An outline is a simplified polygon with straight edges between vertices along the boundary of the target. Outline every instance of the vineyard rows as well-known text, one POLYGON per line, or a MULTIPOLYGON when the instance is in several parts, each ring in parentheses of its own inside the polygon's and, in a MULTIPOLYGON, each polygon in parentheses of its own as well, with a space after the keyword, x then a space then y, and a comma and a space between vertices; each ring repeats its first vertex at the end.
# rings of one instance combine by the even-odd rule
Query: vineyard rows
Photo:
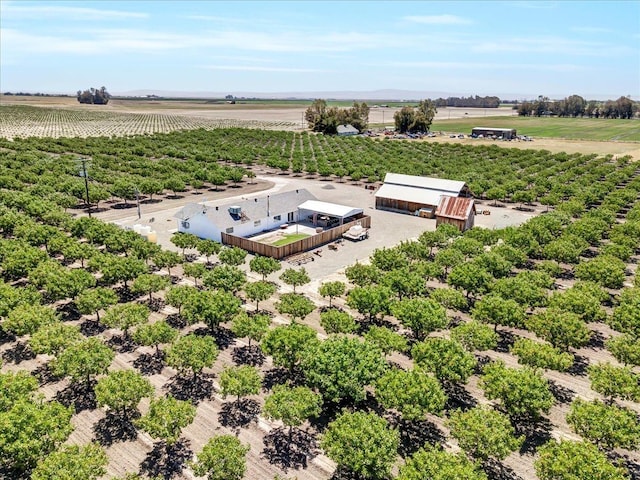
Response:
POLYGON ((50 137, 54 138, 63 137, 102 137, 138 135, 169 132, 179 130, 230 128, 234 127, 264 129, 285 129, 296 128, 298 125, 288 122, 270 122, 266 121, 221 119, 208 119, 203 117, 148 113, 126 113, 122 112, 50 108, 23 106, 0 106, 0 137, 5 138, 50 137))

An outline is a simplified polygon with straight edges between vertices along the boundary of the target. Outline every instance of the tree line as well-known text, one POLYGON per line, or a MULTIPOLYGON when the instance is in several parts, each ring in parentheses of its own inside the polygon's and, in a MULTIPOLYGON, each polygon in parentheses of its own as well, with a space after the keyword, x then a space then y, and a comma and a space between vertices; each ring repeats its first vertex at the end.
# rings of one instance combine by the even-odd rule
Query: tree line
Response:
POLYGON ((533 101, 526 101, 517 106, 514 106, 520 116, 537 116, 552 115, 562 117, 580 117, 597 118, 620 119, 630 119, 638 116, 640 109, 638 103, 625 96, 621 96, 616 100, 608 100, 604 102, 592 100, 587 101, 582 97, 578 95, 572 95, 561 100, 553 101, 544 96, 539 96, 537 100, 533 101))
POLYGON ((476 96, 462 97, 447 97, 446 99, 441 97, 435 100, 434 100, 435 107, 456 107, 479 108, 498 108, 501 102, 500 98, 496 96, 486 96, 482 97, 475 95, 476 96))
POLYGON ((87 104, 91 104, 106 105, 111 97, 111 96, 104 86, 99 89, 92 88, 82 91, 78 90, 77 94, 77 98, 80 103, 87 104))
POLYGON ((313 131, 328 134, 337 134, 337 126, 349 124, 356 128, 360 133, 364 132, 368 127, 369 115, 369 107, 365 102, 359 103, 354 101, 352 108, 328 107, 325 99, 316 99, 309 108, 305 111, 305 118, 308 123, 308 127, 313 131))

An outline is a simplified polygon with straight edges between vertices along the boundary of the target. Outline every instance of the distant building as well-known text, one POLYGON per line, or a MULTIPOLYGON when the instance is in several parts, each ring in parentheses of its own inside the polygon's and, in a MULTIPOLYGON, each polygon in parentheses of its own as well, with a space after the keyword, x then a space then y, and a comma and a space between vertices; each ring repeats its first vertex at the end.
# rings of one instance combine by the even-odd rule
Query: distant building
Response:
POLYGON ((435 213, 436 221, 436 226, 443 224, 450 224, 456 226, 462 232, 474 227, 476 210, 473 198, 454 197, 443 195, 437 208, 435 213))
POLYGON ((471 197, 471 192, 465 182, 436 178, 391 173, 387 173, 384 180, 384 184, 379 188, 375 195, 377 209, 387 210, 418 215, 429 218, 434 218, 436 209, 440 202, 442 196, 461 197, 471 197))
POLYGON ((354 127, 350 124, 345 124, 347 125, 338 125, 337 128, 337 135, 340 136, 349 136, 358 135, 359 131, 354 127))
POLYGON ((481 135, 484 137, 491 137, 495 136, 497 137, 501 137, 506 140, 516 139, 516 129, 501 128, 479 127, 473 127, 471 135, 477 137, 481 135))

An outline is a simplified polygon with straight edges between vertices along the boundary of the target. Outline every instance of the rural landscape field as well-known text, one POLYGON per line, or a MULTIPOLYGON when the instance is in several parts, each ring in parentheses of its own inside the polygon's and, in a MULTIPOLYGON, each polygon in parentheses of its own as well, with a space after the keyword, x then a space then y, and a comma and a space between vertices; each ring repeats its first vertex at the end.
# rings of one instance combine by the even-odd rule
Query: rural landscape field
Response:
MULTIPOLYGON (((69 469, 71 478, 256 479, 520 479, 640 479, 640 174, 639 120, 516 117, 509 109, 441 108, 431 129, 442 134, 415 140, 384 136, 344 138, 308 132, 304 118, 305 106, 274 102, 254 105, 160 100, 115 100, 104 106, 78 104, 74 98, 3 96, 0 103, 0 478, 56 478, 57 469, 69 469), (375 227, 396 239, 363 258, 357 243, 323 248, 307 267, 268 259, 177 232, 173 212, 189 203, 216 205, 270 191, 282 182, 326 192, 327 202, 340 197, 368 203, 388 172, 461 180, 472 189, 484 225, 462 233, 427 219, 403 217, 424 230, 412 236, 390 223, 375 227), (513 127, 534 141, 503 141, 468 138, 472 126, 513 127), (125 221, 140 221, 158 233, 156 245, 124 227, 125 221), (530 219, 521 225, 499 224, 513 213, 530 219)), ((382 132, 400 106, 370 109, 371 130, 382 132)))

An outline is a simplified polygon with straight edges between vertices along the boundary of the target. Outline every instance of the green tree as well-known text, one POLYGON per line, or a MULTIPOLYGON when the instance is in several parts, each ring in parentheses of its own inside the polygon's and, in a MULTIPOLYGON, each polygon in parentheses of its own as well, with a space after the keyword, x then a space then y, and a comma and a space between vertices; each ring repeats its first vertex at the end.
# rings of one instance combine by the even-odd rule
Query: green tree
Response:
POLYGON ((570 288, 561 293, 554 293, 549 302, 549 306, 580 315, 581 319, 586 322, 603 321, 607 316, 605 311, 602 307, 601 303, 609 299, 609 295, 598 285, 592 282, 578 282, 570 288))
POLYGON ((385 408, 399 410, 404 420, 421 420, 429 413, 439 414, 443 411, 447 397, 444 393, 438 381, 433 377, 418 369, 413 369, 408 371, 397 369, 391 369, 380 377, 375 384, 376 400, 385 408))
POLYGON ((406 351, 408 347, 407 340, 401 335, 386 327, 375 326, 371 326, 364 336, 365 341, 376 346, 386 355, 387 355, 394 351, 401 352, 401 353, 406 351))
POLYGON ((613 314, 608 323, 610 327, 621 333, 627 334, 636 340, 640 339, 640 288, 624 288, 619 298, 619 305, 614 309, 613 314))
POLYGON ((204 255, 208 264, 209 262, 209 257, 219 253, 222 247, 221 243, 208 239, 199 239, 196 245, 196 249, 200 255, 204 255))
POLYGON ((273 258, 264 256, 260 256, 258 255, 251 259, 249 263, 250 270, 259 274, 262 275, 262 280, 265 281, 267 276, 280 270, 281 268, 281 263, 277 260, 273 258))
POLYGON ((432 446, 428 444, 419 450, 400 467, 399 475, 395 480, 423 480, 428 478, 430 480, 451 480, 455 479, 474 480, 487 480, 487 476, 477 465, 473 463, 461 452, 454 454, 446 452, 439 446, 432 446))
POLYGON ((33 351, 38 354, 47 354, 57 356, 61 351, 82 339, 83 337, 78 326, 65 324, 60 322, 54 322, 43 326, 36 331, 28 340, 30 346, 33 351))
POLYGON ((210 439, 197 456, 197 460, 191 464, 194 472, 197 476, 206 476, 208 480, 241 480, 244 476, 246 469, 246 455, 251 448, 247 445, 243 445, 238 438, 232 435, 219 435, 210 439))
POLYGON ((508 300, 496 295, 487 295, 476 303, 471 313, 474 320, 485 323, 493 324, 496 332, 498 325, 514 327, 519 327, 523 325, 525 320, 525 311, 516 300, 508 300))
POLYGON ((404 253, 398 248, 388 248, 384 247, 382 248, 375 249, 371 256, 371 264, 375 267, 384 272, 388 272, 406 267, 408 266, 408 259, 404 253))
POLYGON ((13 309, 8 315, 2 324, 2 327, 5 331, 10 332, 18 336, 35 333, 39 329, 44 326, 59 322, 59 316, 53 308, 36 304, 34 305, 20 304, 13 309))
POLYGON ((55 401, 47 402, 42 401, 32 402, 26 399, 19 399, 6 411, 0 412, 0 464, 20 477, 24 473, 34 467, 38 461, 45 458, 67 439, 74 428, 71 422, 73 411, 72 406, 67 408, 55 401))
POLYGON ((178 248, 182 249, 181 255, 182 253, 183 257, 186 249, 194 248, 198 245, 199 239, 198 237, 190 233, 176 232, 171 236, 170 241, 173 244, 178 248))
POLYGON ((577 314, 569 312, 565 312, 550 307, 549 309, 531 316, 525 323, 528 329, 532 331, 541 338, 548 341, 551 345, 564 351, 568 351, 569 348, 579 348, 587 344, 591 336, 591 332, 577 314))
POLYGON ((196 291, 188 294, 182 307, 182 315, 189 323, 194 324, 200 322, 204 323, 213 331, 223 322, 229 321, 239 312, 241 303, 239 299, 230 293, 222 291, 196 291))
POLYGON ((547 413, 555 401, 549 389, 548 381, 544 378, 540 372, 527 367, 519 369, 507 368, 502 361, 494 361, 485 366, 479 385, 484 389, 485 395, 489 400, 499 399, 502 407, 512 419, 536 420, 543 413, 547 413))
POLYGON ((244 288, 247 299, 256 302, 256 312, 259 308, 259 302, 264 301, 271 297, 275 293, 277 289, 276 285, 266 281, 259 281, 246 284, 244 288))
POLYGON ((330 423, 321 440, 321 446, 328 456, 340 466, 345 467, 364 478, 377 479, 383 479, 388 477, 392 466, 395 462, 397 449, 399 445, 399 435, 397 431, 389 428, 388 421, 372 413, 356 412, 354 413, 343 413, 334 421, 330 423))
POLYGON ((180 436, 183 428, 193 422, 196 412, 196 407, 187 401, 177 400, 171 396, 153 399, 150 404, 148 413, 136 421, 136 425, 152 436, 165 441, 167 445, 172 445, 176 443, 180 436))
POLYGON ((106 287, 99 287, 94 289, 86 290, 79 295, 75 302, 78 309, 82 314, 87 314, 96 313, 96 321, 100 321, 100 311, 118 303, 118 297, 115 291, 106 287))
POLYGON ((576 278, 586 281, 592 281, 601 285, 606 288, 617 289, 622 287, 624 282, 626 265, 622 260, 610 255, 600 255, 590 260, 581 262, 575 267, 574 271, 576 278))
POLYGON ((31 480, 54 480, 80 478, 88 480, 95 480, 107 473, 106 466, 108 462, 108 458, 103 448, 93 443, 82 446, 76 445, 64 445, 58 450, 52 453, 38 463, 31 475, 31 480))
POLYGON ((264 353, 273 357, 273 364, 284 367, 290 371, 299 364, 305 351, 312 345, 318 342, 316 331, 305 325, 294 323, 289 325, 280 326, 268 331, 261 343, 261 347, 264 353))
POLYGON ((150 313, 149 308, 145 305, 133 303, 127 303, 125 304, 118 304, 113 306, 108 309, 103 317, 102 322, 110 328, 117 328, 123 331, 126 338, 128 338, 130 328, 147 322, 150 313))
POLYGON ((234 293, 241 289, 246 282, 246 274, 237 267, 228 265, 220 265, 205 273, 203 277, 203 283, 208 287, 232 293, 234 293))
POLYGON ((540 480, 629 480, 625 469, 614 465, 608 460, 607 456, 590 443, 574 441, 563 441, 558 443, 553 439, 538 450, 539 456, 534 465, 536 473, 540 480))
POLYGON ((181 263, 183 258, 180 254, 168 250, 164 250, 152 256, 153 263, 160 269, 166 268, 169 275, 171 275, 171 269, 181 263))
POLYGON ((354 333, 357 329, 357 324, 354 318, 347 312, 333 308, 320 312, 320 323, 326 333, 330 334, 335 333, 354 333))
POLYGON ((219 351, 214 338, 210 336, 198 336, 193 334, 189 334, 181 337, 176 340, 167 351, 166 361, 168 365, 175 368, 180 372, 191 371, 194 380, 205 367, 211 367, 217 358, 219 351))
POLYGON ((471 374, 477 362, 472 354, 464 350, 463 346, 459 343, 455 341, 442 338, 438 338, 432 337, 414 345, 411 351, 411 355, 417 365, 429 372, 433 372, 437 379, 457 383, 465 383, 471 374))
POLYGON ((194 279, 194 283, 197 288, 198 285, 198 279, 200 279, 208 272, 206 265, 201 263, 184 263, 182 266, 184 274, 194 279))
POLYGON ((467 262, 454 266, 446 279, 452 287, 461 289, 465 291, 467 298, 471 295, 475 296, 487 292, 493 279, 490 273, 478 264, 471 262, 467 262))
POLYGON ((218 255, 219 260, 225 265, 234 266, 239 266, 243 264, 245 260, 247 253, 245 250, 239 248, 234 246, 235 247, 228 247, 222 248, 218 255))
POLYGON ((84 380, 88 386, 91 381, 92 376, 104 374, 113 360, 115 356, 114 352, 100 339, 95 337, 90 338, 74 343, 61 352, 57 358, 52 363, 54 374, 62 376, 69 376, 73 382, 78 382, 84 380))
POLYGON ((322 397, 307 387, 293 387, 286 385, 276 385, 269 396, 265 400, 263 411, 266 417, 270 419, 281 420, 285 426, 289 427, 289 441, 291 441, 293 427, 298 427, 310 418, 316 417, 321 413, 322 397))
POLYGON ((271 321, 270 317, 266 315, 257 314, 249 316, 245 311, 241 311, 232 319, 231 329, 234 335, 241 337, 248 337, 250 346, 252 340, 259 342, 268 331, 271 321))
POLYGON ((566 371, 574 364, 574 358, 572 354, 561 351, 551 345, 538 342, 534 340, 523 338, 519 338, 513 345, 510 350, 512 354, 518 357, 518 362, 531 367, 561 371, 566 371))
POLYGON ((398 320, 402 325, 411 330, 417 340, 423 340, 429 333, 446 327, 448 322, 445 308, 432 299, 424 298, 418 298, 404 299, 391 304, 391 312, 398 320))
POLYGON ((338 402, 343 399, 354 401, 365 400, 365 387, 371 384, 386 371, 386 363, 382 352, 378 347, 366 342, 362 342, 358 339, 339 336, 331 337, 311 348, 307 348, 302 365, 305 374, 309 385, 319 390, 327 401, 338 402))
POLYGON ((640 446, 640 424, 635 413, 631 410, 613 405, 607 405, 597 400, 590 402, 579 399, 572 401, 570 413, 565 418, 574 431, 600 448, 611 450, 615 448, 636 449, 640 446))
POLYGON ((346 286, 343 282, 339 281, 332 281, 328 282, 323 282, 319 288, 319 292, 322 297, 329 297, 329 307, 331 307, 333 298, 343 296, 346 290, 346 286))
POLYGON ((361 287, 368 286, 377 282, 382 274, 378 268, 372 265, 367 265, 356 262, 356 263, 350 266, 345 269, 345 274, 348 280, 355 285, 361 287))
POLYGON ((640 342, 636 339, 629 335, 619 335, 621 336, 613 337, 607 340, 606 345, 607 350, 621 363, 625 365, 640 366, 640 342))
MULTIPOLYGON (((173 286, 168 289, 165 295, 165 299, 168 304, 178 309, 178 314, 181 315, 182 311, 182 307, 189 302, 190 297, 195 294, 198 294, 199 290, 193 286, 183 285, 176 285, 178 286, 173 286)), ((195 320, 195 317, 192 319, 195 320)))
POLYGON ((133 281, 132 290, 135 293, 149 294, 149 303, 151 304, 153 300, 152 294, 160 291, 166 288, 171 284, 170 280, 167 276, 152 274, 142 274, 133 281))
POLYGON ((38 380, 28 372, 24 370, 20 370, 16 372, 10 372, 0 373, 0 413, 9 410, 13 404, 23 399, 29 400, 34 392, 38 389, 38 380))
POLYGON ((453 288, 438 288, 431 292, 430 297, 433 300, 437 302, 447 309, 461 310, 462 311, 468 309, 468 302, 463 293, 453 288))
POLYGON ((515 437, 515 432, 510 422, 509 418, 487 406, 480 406, 466 411, 458 410, 451 413, 448 423, 452 435, 458 442, 459 446, 473 458, 485 461, 489 459, 502 460, 515 450, 519 449, 525 437, 515 437))
POLYGON ((499 336, 488 326, 473 320, 464 323, 451 329, 451 338, 458 342, 470 351, 479 351, 495 349, 499 340, 499 336))
POLYGON ((128 418, 133 411, 135 411, 142 398, 150 397, 154 394, 154 389, 149 381, 136 371, 130 370, 116 370, 110 372, 99 380, 95 387, 96 400, 99 406, 106 406, 123 417, 128 418))
POLYGON ((382 314, 383 316, 389 312, 390 306, 391 290, 387 287, 375 285, 370 286, 356 287, 349 292, 347 298, 347 305, 356 310, 363 315, 367 314, 370 320, 374 320, 378 315, 382 314))
POLYGON ((249 395, 254 395, 259 393, 261 385, 261 379, 259 371, 254 367, 247 365, 241 365, 243 366, 226 367, 220 375, 220 382, 223 398, 226 398, 227 395, 235 395, 238 401, 243 397, 249 395))
POLYGON ((284 315, 290 315, 293 321, 297 319, 302 320, 312 312, 315 308, 315 304, 309 299, 302 294, 290 293, 280 294, 280 299, 275 305, 278 312, 284 315))
POLYGON ((435 263, 444 269, 444 276, 446 277, 448 274, 450 269, 462 264, 464 261, 464 256, 459 250, 450 248, 439 249, 434 258, 435 263))
POLYGON ((155 322, 142 325, 137 328, 133 334, 133 338, 135 342, 141 345, 155 347, 156 351, 156 356, 160 354, 159 344, 166 344, 174 342, 179 335, 179 331, 169 325, 166 320, 159 320, 155 322))
POLYGON ((588 366, 588 375, 591 382, 591 388, 595 391, 601 394, 610 401, 616 398, 633 401, 640 401, 640 376, 627 367, 618 367, 608 363, 600 363, 588 366))
POLYGON ((304 285, 310 282, 311 280, 305 269, 301 268, 298 270, 290 268, 283 271, 279 278, 285 283, 293 287, 293 293, 297 292, 296 291, 296 287, 304 285))

